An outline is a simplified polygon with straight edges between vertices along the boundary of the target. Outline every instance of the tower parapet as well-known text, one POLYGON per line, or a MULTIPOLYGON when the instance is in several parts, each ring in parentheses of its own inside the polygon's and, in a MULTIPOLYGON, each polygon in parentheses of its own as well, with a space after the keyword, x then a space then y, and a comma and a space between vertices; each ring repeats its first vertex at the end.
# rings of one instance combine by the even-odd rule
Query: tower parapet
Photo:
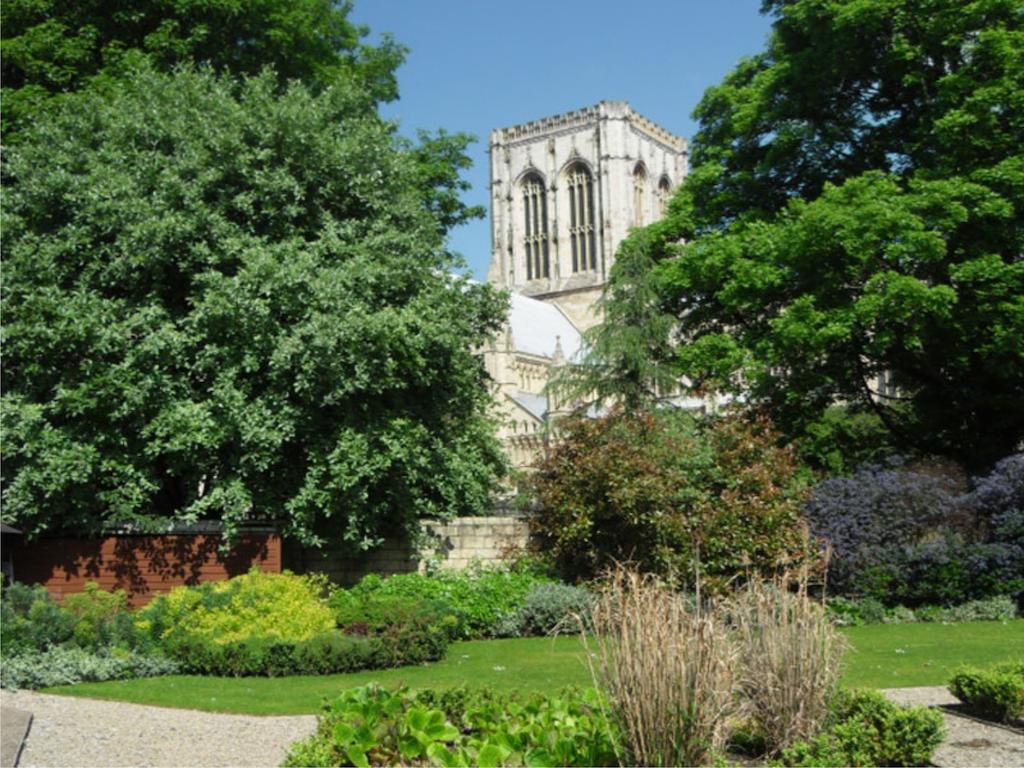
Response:
POLYGON ((603 101, 594 105, 490 132, 492 258, 487 280, 496 285, 558 305, 581 330, 599 322, 594 306, 614 261, 614 252, 631 227, 649 224, 662 216, 669 196, 687 173, 687 141, 632 110, 625 101, 603 101))

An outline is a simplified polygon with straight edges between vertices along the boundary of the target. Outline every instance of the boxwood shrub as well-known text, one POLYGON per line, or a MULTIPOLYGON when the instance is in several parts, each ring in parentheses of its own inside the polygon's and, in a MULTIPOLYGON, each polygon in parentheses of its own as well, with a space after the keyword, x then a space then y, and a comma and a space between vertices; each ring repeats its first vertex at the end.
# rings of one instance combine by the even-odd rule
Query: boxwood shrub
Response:
POLYGON ((924 707, 902 707, 890 702, 878 691, 855 691, 841 691, 833 703, 829 719, 823 731, 809 742, 799 742, 784 750, 775 764, 785 766, 921 766, 930 764, 931 756, 944 737, 944 724, 940 712, 924 707))
POLYGON ((199 636, 176 636, 167 646, 168 654, 176 660, 185 672, 205 675, 242 677, 251 676, 277 677, 301 674, 308 675, 342 673, 389 666, 389 657, 381 640, 377 638, 347 636, 332 630, 301 641, 287 641, 266 637, 256 637, 219 644, 199 636))
POLYGON ((989 670, 966 668, 959 671, 953 676, 949 685, 950 692, 964 703, 969 711, 982 717, 1004 722, 1009 722, 1024 718, 1024 660, 997 665, 989 670))

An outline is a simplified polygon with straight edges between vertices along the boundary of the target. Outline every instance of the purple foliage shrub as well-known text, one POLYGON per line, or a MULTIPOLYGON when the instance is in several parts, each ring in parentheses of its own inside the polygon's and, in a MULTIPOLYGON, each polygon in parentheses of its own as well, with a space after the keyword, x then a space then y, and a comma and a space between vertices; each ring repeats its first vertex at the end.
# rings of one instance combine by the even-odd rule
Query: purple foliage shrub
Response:
POLYGON ((831 478, 818 484, 806 506, 810 531, 831 548, 829 581, 832 592, 876 598, 889 605, 953 604, 1000 594, 1020 595, 1024 590, 1024 454, 1011 456, 998 463, 988 475, 974 479, 966 491, 954 477, 907 466, 901 459, 863 466, 850 477, 831 478))
POLYGON ((1006 584, 1002 592, 1024 598, 1024 453, 1010 456, 998 462, 987 476, 977 479, 965 501, 986 526, 984 558, 989 578, 1006 584))

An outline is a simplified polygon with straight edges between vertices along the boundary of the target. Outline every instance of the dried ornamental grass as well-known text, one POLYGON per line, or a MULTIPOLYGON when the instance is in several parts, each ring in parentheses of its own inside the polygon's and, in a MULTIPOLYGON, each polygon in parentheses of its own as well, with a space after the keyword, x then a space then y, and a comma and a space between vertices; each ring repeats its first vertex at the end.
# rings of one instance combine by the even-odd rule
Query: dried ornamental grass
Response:
POLYGON ((823 601, 812 598, 807 592, 807 580, 805 574, 793 588, 784 580, 769 584, 752 579, 730 602, 729 613, 744 662, 740 687, 748 714, 763 730, 769 752, 776 753, 797 741, 810 739, 818 732, 828 713, 829 703, 837 688, 841 659, 847 645, 828 615, 823 601))
POLYGON ((702 765, 724 747, 736 708, 734 671, 739 667, 739 652, 717 607, 689 610, 680 596, 652 577, 620 567, 611 572, 592 609, 593 635, 584 637, 595 685, 606 693, 613 713, 623 729, 625 744, 620 745, 620 757, 626 765, 702 765))

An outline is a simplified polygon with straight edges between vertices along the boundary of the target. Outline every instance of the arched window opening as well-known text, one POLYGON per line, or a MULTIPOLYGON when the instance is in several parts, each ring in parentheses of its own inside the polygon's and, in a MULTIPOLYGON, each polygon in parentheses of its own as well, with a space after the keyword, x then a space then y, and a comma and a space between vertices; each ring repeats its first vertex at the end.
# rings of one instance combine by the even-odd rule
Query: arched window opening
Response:
POLYGON ((572 255, 573 273, 597 269, 595 228, 594 223, 593 181, 589 170, 581 164, 575 164, 568 170, 567 177, 570 215, 569 220, 569 231, 572 255))
POLYGON ((662 176, 658 185, 658 198, 659 216, 662 217, 666 214, 669 200, 671 195, 671 187, 669 179, 665 176, 662 176))
POLYGON ((646 199, 647 179, 647 174, 642 164, 638 162, 634 169, 633 176, 633 186, 634 194, 633 198, 634 218, 634 225, 640 227, 644 225, 644 204, 646 199))
POLYGON ((543 180, 536 174, 530 174, 522 182, 523 205, 525 226, 524 245, 528 280, 546 278, 550 276, 548 239, 547 232, 548 228, 545 187, 543 180))

